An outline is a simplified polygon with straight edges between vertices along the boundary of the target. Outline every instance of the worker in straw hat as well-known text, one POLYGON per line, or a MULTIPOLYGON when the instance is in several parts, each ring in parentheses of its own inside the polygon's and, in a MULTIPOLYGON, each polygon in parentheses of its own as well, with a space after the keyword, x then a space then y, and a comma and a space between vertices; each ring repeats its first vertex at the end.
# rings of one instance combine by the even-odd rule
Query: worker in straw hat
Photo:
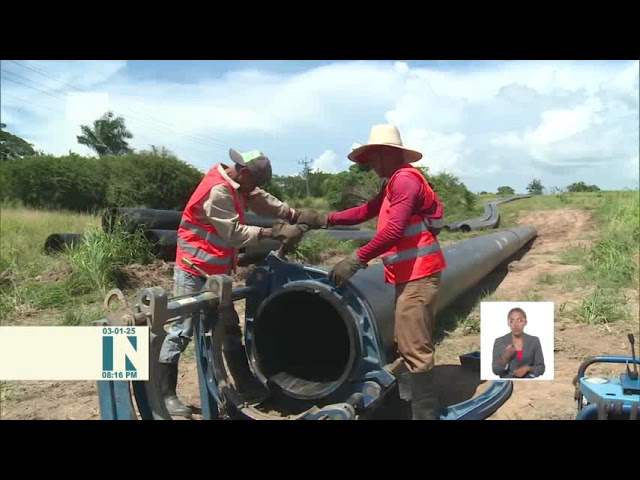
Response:
POLYGON ((412 165, 423 157, 421 153, 404 147, 398 127, 388 124, 372 126, 368 143, 354 148, 348 157, 353 162, 369 165, 386 183, 378 194, 365 205, 324 215, 313 210, 301 210, 297 222, 315 229, 338 225, 356 225, 378 216, 377 233, 371 241, 334 266, 328 277, 339 287, 375 258, 382 256, 385 280, 396 286, 395 334, 398 350, 407 371, 398 381, 401 399, 411 401, 412 419, 437 419, 437 398, 433 385, 435 310, 441 273, 446 267, 446 262, 437 240, 437 235, 442 227, 442 206, 440 200, 420 171, 412 165))
MULTIPOLYGON (((261 188, 272 178, 271 161, 261 152, 256 150, 242 153, 232 149, 228 153, 233 164, 217 163, 204 177, 191 196, 183 212, 177 235, 176 262, 174 272, 174 295, 179 296, 199 292, 205 284, 206 276, 220 274, 230 275, 235 272, 240 248, 255 245, 267 239, 275 239, 284 244, 294 245, 301 240, 304 231, 296 223, 298 212, 261 188), (277 218, 270 229, 247 225, 244 221, 245 207, 257 214, 277 218)), ((160 384, 166 407, 171 415, 190 417, 193 411, 181 402, 176 393, 179 357, 192 339, 193 328, 191 315, 179 321, 173 322, 162 345, 159 357, 160 384)), ((234 309, 223 321, 227 335, 224 347, 226 361, 233 374, 237 385, 249 382, 252 377, 241 340, 241 331, 237 314, 234 309)))

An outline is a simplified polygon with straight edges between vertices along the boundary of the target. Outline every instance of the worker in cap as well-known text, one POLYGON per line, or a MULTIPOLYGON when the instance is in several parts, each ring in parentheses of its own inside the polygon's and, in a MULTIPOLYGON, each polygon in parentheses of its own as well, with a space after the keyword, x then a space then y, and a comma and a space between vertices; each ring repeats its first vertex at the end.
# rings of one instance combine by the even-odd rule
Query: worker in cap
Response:
MULTIPOLYGON (((304 231, 295 223, 299 212, 263 189, 272 177, 272 170, 269 158, 261 152, 256 150, 242 153, 230 148, 229 155, 232 161, 230 165, 219 163, 206 174, 191 196, 183 212, 177 235, 177 248, 174 272, 174 295, 179 296, 198 292, 203 288, 206 278, 202 275, 232 274, 236 271, 239 249, 256 245, 268 239, 279 241, 284 244, 294 244, 301 240, 304 231), (246 225, 244 216, 247 208, 256 214, 277 219, 270 228, 246 225)), ((192 319, 188 316, 179 321, 173 322, 163 343, 159 357, 162 392, 169 414, 190 417, 193 411, 181 402, 176 393, 179 357, 192 339, 193 333, 192 319)), ((227 364, 239 376, 235 379, 237 384, 252 378, 241 340, 241 332, 237 314, 234 310, 231 318, 225 318, 226 343, 224 347, 227 364)))
POLYGON ((411 165, 422 158, 422 154, 404 146, 398 128, 392 124, 373 125, 367 145, 355 145, 348 157, 351 161, 370 166, 384 182, 380 192, 365 205, 325 215, 313 210, 301 210, 298 222, 312 228, 327 228, 334 225, 357 225, 378 216, 377 233, 371 241, 335 265, 327 277, 339 287, 345 286, 349 278, 368 266, 371 260, 382 256, 385 281, 395 285, 396 294, 395 317, 395 340, 406 371, 398 380, 401 399, 411 402, 412 419, 437 419, 437 398, 433 385, 435 312, 441 273, 447 266, 436 236, 442 227, 442 204, 420 170, 411 165))

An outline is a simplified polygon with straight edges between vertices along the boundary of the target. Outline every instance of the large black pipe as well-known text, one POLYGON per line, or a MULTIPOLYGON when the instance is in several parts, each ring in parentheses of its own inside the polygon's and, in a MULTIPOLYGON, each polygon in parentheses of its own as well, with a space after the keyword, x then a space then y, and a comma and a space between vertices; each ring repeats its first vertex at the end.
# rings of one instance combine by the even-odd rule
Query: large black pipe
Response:
MULTIPOLYGON (((131 230, 142 228, 146 230, 177 230, 181 221, 182 215, 182 211, 152 209, 124 208, 112 208, 106 210, 102 216, 102 227, 105 232, 112 234, 118 223, 123 224, 124 228, 131 230)), ((250 212, 245 212, 245 225, 257 226, 268 228, 272 226, 276 219, 274 218, 256 215, 250 212)), ((339 226, 330 228, 333 230, 359 230, 359 226, 339 226)))
MULTIPOLYGON (((362 351, 363 340, 361 336, 373 329, 384 354, 384 362, 391 363, 398 357, 394 340, 395 312, 395 286, 385 282, 382 264, 374 264, 354 275, 343 290, 329 285, 318 267, 306 267, 311 278, 277 286, 275 293, 262 302, 253 321, 252 341, 254 345, 251 355, 258 377, 276 383, 285 394, 294 398, 319 399, 334 391, 353 374, 360 358, 372 355, 371 351, 362 351), (374 326, 366 327, 370 321, 374 326), (362 328, 370 330, 363 333, 362 328)), ((503 262, 514 255, 537 235, 535 227, 521 227, 466 240, 442 248, 448 265, 442 275, 437 311, 441 312, 503 262)), ((286 280, 288 275, 275 275, 286 280)))
MULTIPOLYGON (((177 242, 177 231, 173 230, 150 230, 145 234, 154 246, 154 253, 158 258, 171 261, 175 259, 177 242)), ((305 234, 305 238, 322 235, 334 240, 343 241, 352 241, 357 245, 361 246, 369 242, 375 236, 375 232, 371 231, 355 231, 325 230, 323 231, 311 231, 305 234)), ((261 242, 257 245, 246 247, 240 249, 240 255, 244 258, 264 258, 270 252, 279 248, 280 242, 274 240, 268 239, 261 242)))
POLYGON ((504 203, 530 197, 530 195, 518 195, 490 202, 484 204, 484 213, 482 217, 454 222, 445 225, 443 228, 448 231, 453 232, 458 231, 467 232, 492 228, 498 228, 500 221, 500 214, 498 205, 504 203))

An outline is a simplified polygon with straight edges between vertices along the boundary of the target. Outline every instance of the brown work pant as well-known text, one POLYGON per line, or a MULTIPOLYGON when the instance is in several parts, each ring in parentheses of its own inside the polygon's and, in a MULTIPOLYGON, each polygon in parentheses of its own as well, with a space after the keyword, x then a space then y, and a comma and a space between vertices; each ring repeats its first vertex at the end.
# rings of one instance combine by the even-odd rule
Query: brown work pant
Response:
POLYGON ((410 372, 426 371, 434 367, 435 346, 433 340, 435 329, 436 302, 439 289, 441 273, 432 276, 396 285, 395 338, 400 356, 403 358, 405 365, 410 372))

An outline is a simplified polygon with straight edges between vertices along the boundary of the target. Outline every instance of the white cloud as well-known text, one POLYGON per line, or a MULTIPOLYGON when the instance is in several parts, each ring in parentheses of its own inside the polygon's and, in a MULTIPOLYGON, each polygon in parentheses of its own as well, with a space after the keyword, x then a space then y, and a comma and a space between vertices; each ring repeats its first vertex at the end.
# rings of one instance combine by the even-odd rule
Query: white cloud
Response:
POLYGON ((21 63, 66 83, 61 83, 28 69, 3 60, 3 72, 18 83, 3 80, 1 114, 10 131, 32 140, 38 147, 58 155, 71 149, 83 153, 91 152, 76 142, 80 123, 84 123, 105 105, 87 104, 82 122, 76 114, 69 116, 66 107, 73 93, 108 93, 108 106, 126 117, 135 148, 146 148, 150 144, 163 145, 203 170, 220 160, 225 161, 228 147, 263 150, 273 159, 276 174, 298 173, 297 159, 318 154, 313 167, 332 172, 349 167, 347 156, 354 145, 366 143, 371 125, 387 121, 398 124, 406 144, 423 152, 423 162, 433 172, 447 171, 460 177, 472 190, 494 190, 501 185, 510 185, 522 192, 534 175, 550 186, 582 181, 598 184, 603 188, 620 188, 638 183, 638 62, 519 62, 488 63, 476 69, 455 69, 415 68, 405 62, 338 62, 295 74, 275 74, 254 69, 230 72, 214 78, 195 77, 190 85, 160 79, 140 80, 131 77, 124 61, 54 61, 21 63))
POLYGON ((326 173, 338 173, 348 168, 350 164, 345 159, 341 160, 335 152, 331 150, 325 150, 314 162, 312 166, 312 171, 320 171, 326 173))
POLYGON ((415 165, 428 167, 433 172, 441 172, 445 171, 457 174, 461 173, 461 169, 470 152, 469 148, 466 145, 466 139, 465 135, 459 132, 448 134, 444 134, 424 129, 407 129, 407 134, 402 142, 409 148, 414 149, 422 153, 424 157, 415 165))
POLYGON ((97 118, 101 117, 104 113, 110 109, 108 93, 104 92, 100 93, 89 93, 79 92, 77 93, 68 93, 66 97, 66 116, 67 120, 76 124, 91 124, 97 118))

